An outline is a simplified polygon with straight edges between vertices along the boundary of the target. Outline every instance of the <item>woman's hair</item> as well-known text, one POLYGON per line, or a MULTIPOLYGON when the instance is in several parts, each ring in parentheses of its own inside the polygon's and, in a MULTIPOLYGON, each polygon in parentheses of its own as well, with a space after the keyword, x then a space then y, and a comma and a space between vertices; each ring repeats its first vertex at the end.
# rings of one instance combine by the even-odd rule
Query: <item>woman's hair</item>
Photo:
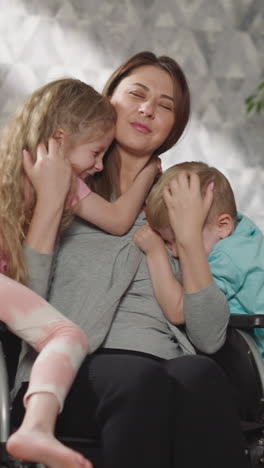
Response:
POLYGON ((53 136, 56 130, 61 128, 74 139, 84 130, 91 130, 91 139, 101 134, 107 127, 111 127, 116 121, 116 112, 108 99, 97 92, 90 86, 76 79, 68 78, 51 82, 35 91, 18 110, 11 121, 7 124, 0 138, 0 257, 4 256, 7 261, 6 275, 22 282, 26 282, 26 271, 23 257, 22 244, 29 226, 36 201, 35 193, 32 187, 26 202, 24 190, 24 174, 22 160, 22 150, 27 149, 35 161, 37 146, 41 143, 47 144, 49 138, 53 136))
POLYGON ((181 172, 192 173, 196 173, 199 177, 202 196, 204 196, 209 183, 214 182, 214 194, 213 201, 206 220, 206 223, 211 223, 219 216, 224 213, 228 214, 235 220, 237 213, 236 204, 233 191, 228 180, 220 171, 213 167, 209 167, 206 163, 194 161, 176 164, 165 171, 161 176, 156 184, 152 188, 146 200, 146 216, 150 226, 154 229, 158 229, 166 227, 170 225, 168 210, 163 198, 163 192, 165 187, 169 185, 172 180, 181 172))
MULTIPOLYGON (((155 66, 167 72, 171 77, 173 82, 175 99, 176 103, 175 110, 175 122, 168 136, 159 148, 158 147, 152 155, 160 155, 172 147, 180 138, 188 122, 190 113, 190 93, 187 81, 183 71, 177 62, 173 59, 167 56, 157 56, 153 53, 148 51, 144 51, 134 55, 121 65, 109 78, 103 90, 104 95, 111 98, 119 83, 136 69, 142 66, 155 66)), ((91 182, 93 189, 109 200, 112 196, 117 196, 120 194, 118 178, 119 166, 119 162, 114 145, 109 150, 104 161, 104 170, 102 174, 97 173, 91 182)))

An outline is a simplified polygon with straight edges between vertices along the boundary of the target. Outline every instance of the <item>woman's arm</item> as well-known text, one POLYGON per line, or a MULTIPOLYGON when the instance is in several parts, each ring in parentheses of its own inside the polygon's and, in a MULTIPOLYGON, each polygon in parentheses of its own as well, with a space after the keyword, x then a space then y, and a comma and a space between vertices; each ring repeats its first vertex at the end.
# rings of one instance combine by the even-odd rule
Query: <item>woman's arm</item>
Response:
POLYGON ((137 246, 146 254, 148 267, 155 296, 165 316, 172 324, 177 325, 184 323, 183 304, 183 291, 182 287, 175 277, 171 267, 165 245, 161 237, 151 229, 149 225, 145 224, 136 231, 133 237, 133 239, 137 246))
POLYGON ((48 145, 48 151, 43 144, 38 145, 36 162, 34 164, 30 154, 26 151, 23 152, 24 169, 26 174, 25 181, 25 193, 27 193, 28 184, 32 184, 36 192, 37 199, 30 225, 26 238, 26 243, 32 248, 42 253, 46 253, 50 254, 53 250, 56 241, 57 233, 64 207, 66 197, 69 191, 72 173, 68 160, 64 158, 63 148, 58 146, 54 139, 50 139, 48 145))
POLYGON ((211 282, 207 287, 192 294, 184 294, 184 311, 186 328, 186 332, 190 340, 198 350, 207 354, 211 354, 214 353, 224 345, 226 337, 226 332, 230 315, 228 303, 224 295, 219 289, 215 283, 211 282))
POLYGON ((109 202, 93 192, 76 205, 74 209, 76 214, 87 221, 108 232, 115 235, 123 235, 129 230, 140 211, 147 195, 153 183, 155 177, 159 171, 160 164, 159 159, 156 158, 151 161, 138 175, 128 190, 123 194, 114 202, 109 202))
POLYGON ((168 209, 171 226, 174 231, 182 274, 182 280, 184 292, 184 313, 187 333, 193 344, 201 351, 212 354, 224 344, 226 336, 226 331, 229 319, 229 308, 226 298, 213 281, 203 243, 202 233, 205 220, 213 199, 213 186, 209 184, 204 199, 201 195, 199 177, 195 174, 182 174, 176 178, 164 192, 164 199, 168 209))
POLYGON ((29 229, 25 240, 26 244, 33 249, 43 254, 50 254, 53 252, 58 230, 60 223, 61 218, 63 211, 63 206, 61 207, 50 204, 48 211, 47 206, 45 200, 39 200, 36 205, 29 229))
POLYGON ((26 198, 31 183, 35 190, 37 199, 30 225, 25 241, 24 248, 25 260, 27 265, 29 276, 28 286, 42 296, 46 297, 55 244, 66 197, 69 190, 72 172, 71 168, 68 162, 64 157, 63 152, 58 150, 56 142, 52 139, 49 139, 48 152, 44 145, 39 145, 37 152, 37 158, 35 164, 32 161, 31 155, 24 150, 25 187, 25 194, 26 198))
POLYGON ((54 254, 44 254, 32 249, 25 242, 24 247, 24 254, 25 262, 27 266, 28 273, 28 277, 27 286, 38 294, 42 297, 46 299, 48 295, 49 283, 50 275, 54 258, 54 254))
POLYGON ((208 261, 203 242, 203 230, 205 221, 213 199, 213 193, 211 185, 208 187, 204 198, 202 197, 200 189, 200 183, 198 175, 194 173, 190 174, 181 173, 173 180, 169 186, 165 188, 163 195, 168 211, 170 224, 175 236, 182 274, 184 293, 194 293, 208 286, 213 280, 209 267, 208 261))

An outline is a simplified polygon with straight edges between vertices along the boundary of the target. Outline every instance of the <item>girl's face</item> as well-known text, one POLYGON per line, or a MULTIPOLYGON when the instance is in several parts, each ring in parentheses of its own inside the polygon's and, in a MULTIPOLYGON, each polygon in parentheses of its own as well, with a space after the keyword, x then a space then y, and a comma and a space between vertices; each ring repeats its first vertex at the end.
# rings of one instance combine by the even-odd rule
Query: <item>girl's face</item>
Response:
POLYGON ((146 155, 150 156, 166 139, 171 130, 175 120, 175 102, 173 81, 169 74, 164 70, 158 67, 150 65, 146 65, 137 68, 121 81, 114 92, 111 101, 117 112, 116 140, 119 147, 133 154, 141 156, 146 155))
POLYGON ((90 175, 103 170, 103 158, 106 151, 112 142, 114 138, 115 134, 115 127, 113 126, 112 128, 107 130, 95 139, 91 139, 91 133, 92 132, 88 131, 88 135, 85 136, 85 132, 82 132, 82 137, 77 140, 74 145, 71 146, 68 152, 68 157, 75 170, 79 177, 83 179, 90 175))

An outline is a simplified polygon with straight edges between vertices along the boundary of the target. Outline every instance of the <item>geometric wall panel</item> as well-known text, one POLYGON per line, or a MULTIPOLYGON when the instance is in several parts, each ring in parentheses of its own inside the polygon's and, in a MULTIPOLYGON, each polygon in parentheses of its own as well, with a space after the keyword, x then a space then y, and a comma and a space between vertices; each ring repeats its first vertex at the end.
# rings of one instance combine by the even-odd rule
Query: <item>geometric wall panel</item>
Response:
POLYGON ((189 80, 192 96, 192 118, 186 134, 180 143, 163 157, 164 167, 185 159, 195 159, 204 160, 224 171, 233 184, 240 211, 247 213, 264 229, 264 149, 264 113, 257 118, 246 115, 244 108, 244 100, 255 88, 264 75, 264 0, 256 0, 126 0, 0 0, 0 125, 4 123, 9 116, 28 94, 48 81, 63 76, 75 76, 93 85, 100 91, 105 81, 114 68, 124 59, 141 50, 152 50, 158 54, 170 55, 178 61, 184 69, 189 80))

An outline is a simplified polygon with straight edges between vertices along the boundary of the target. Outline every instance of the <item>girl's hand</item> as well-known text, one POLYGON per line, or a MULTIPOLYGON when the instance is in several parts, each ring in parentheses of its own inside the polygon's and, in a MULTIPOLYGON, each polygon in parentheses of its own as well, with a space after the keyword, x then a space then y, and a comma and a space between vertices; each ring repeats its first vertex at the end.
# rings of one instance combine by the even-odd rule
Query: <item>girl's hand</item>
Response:
POLYGON ((148 165, 152 166, 153 167, 155 171, 155 175, 160 174, 162 171, 161 163, 161 159, 157 156, 153 156, 149 161, 148 165))
POLYGON ((159 157, 157 156, 152 156, 146 165, 143 169, 143 171, 149 172, 152 177, 154 178, 162 172, 161 163, 161 161, 159 157))
POLYGON ((57 202, 64 203, 66 197, 69 191, 71 183, 72 171, 69 161, 65 157, 62 144, 58 143, 55 139, 50 138, 48 144, 48 151, 44 144, 39 144, 37 150, 37 157, 35 162, 33 162, 31 154, 25 150, 23 152, 23 166, 27 177, 33 186, 36 192, 38 200, 45 200, 46 204, 48 202, 55 203, 57 202))
POLYGON ((142 226, 136 230, 133 236, 133 240, 139 249, 142 250, 145 254, 149 254, 149 253, 161 248, 165 248, 164 243, 162 239, 156 232, 152 230, 148 223, 147 223, 142 226))
POLYGON ((175 235, 176 242, 185 243, 192 240, 194 236, 201 235, 205 221, 213 200, 213 183, 209 184, 204 197, 201 195, 199 175, 192 173, 181 173, 164 189, 163 196, 164 200, 168 209, 170 223, 175 235))

